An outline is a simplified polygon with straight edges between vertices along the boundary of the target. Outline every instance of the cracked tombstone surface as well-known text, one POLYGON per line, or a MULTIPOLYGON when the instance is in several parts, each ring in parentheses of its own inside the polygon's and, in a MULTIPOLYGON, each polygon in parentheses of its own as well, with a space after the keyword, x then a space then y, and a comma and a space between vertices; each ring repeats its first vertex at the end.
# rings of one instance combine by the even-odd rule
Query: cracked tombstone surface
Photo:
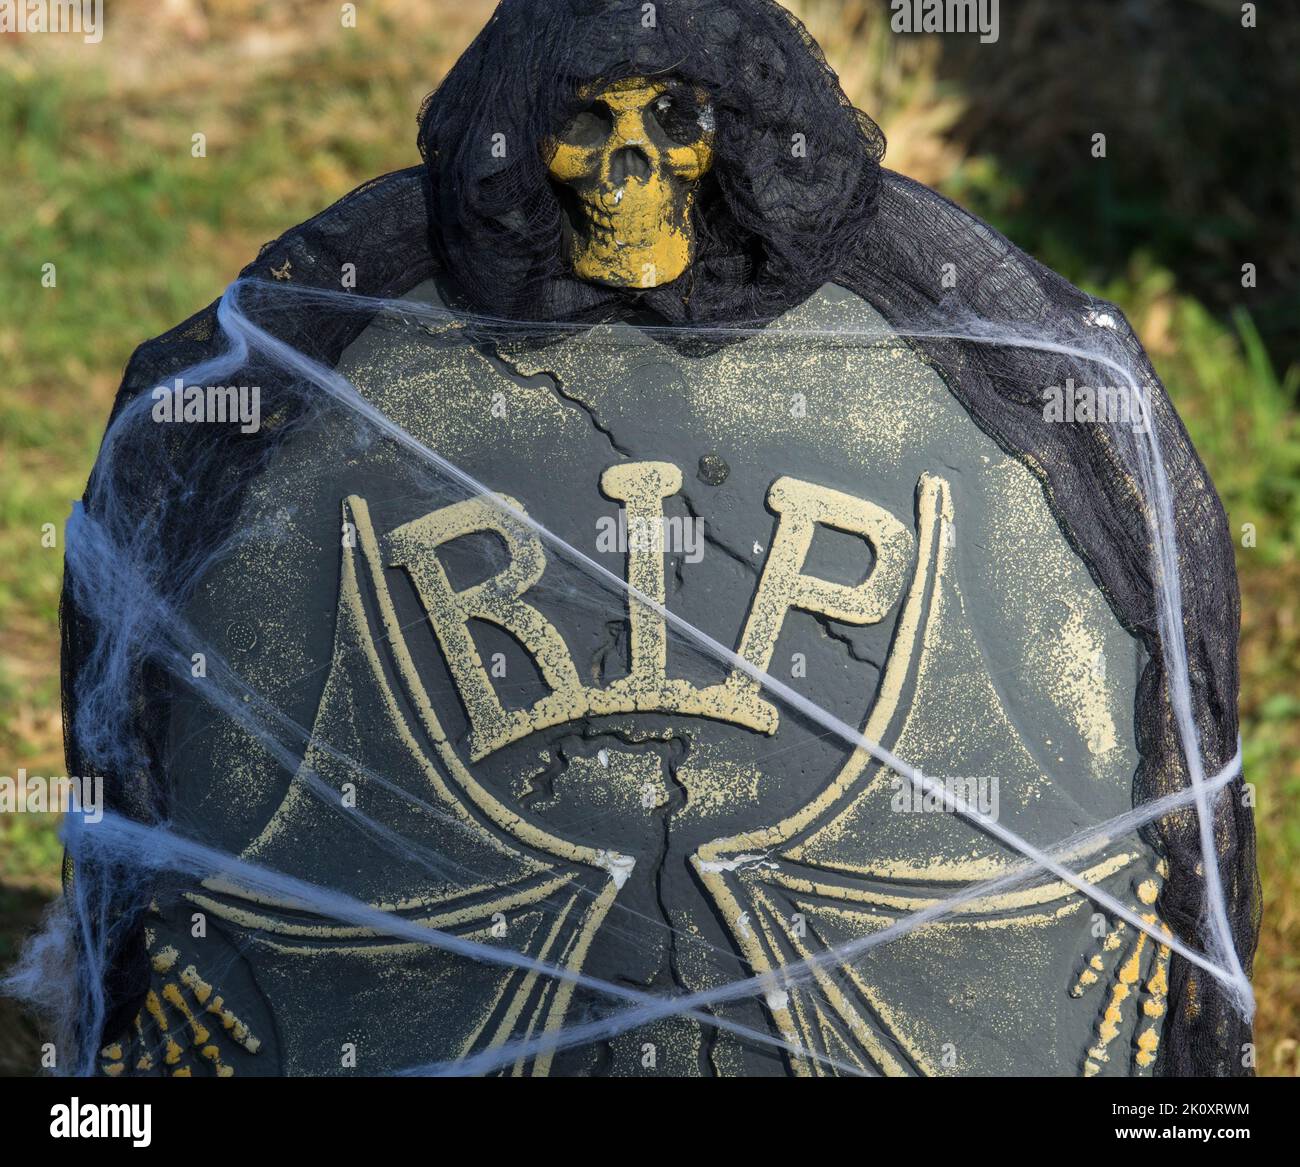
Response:
MULTIPOLYGON (((282 446, 244 500, 243 545, 214 569, 187 615, 254 690, 314 736, 300 771, 290 780, 258 741, 196 700, 172 724, 178 826, 229 852, 432 926, 656 995, 706 990, 861 939, 974 882, 1006 871, 1019 857, 955 814, 924 812, 889 774, 806 715, 751 683, 504 513, 329 410, 282 446)), ((1134 686, 1144 658, 1059 530, 1037 478, 976 427, 937 374, 901 340, 867 343, 889 331, 866 302, 830 284, 763 331, 704 355, 687 355, 628 324, 605 325, 548 345, 445 346, 411 325, 376 320, 344 353, 338 369, 404 430, 579 551, 828 712, 935 776, 993 779, 998 821, 1040 846, 1131 809, 1134 686)), ((518 1062, 524 1073, 788 1073, 838 1067, 894 1073, 1128 1073, 1150 1069, 1160 1013, 1078 989, 1093 959, 1140 958, 1143 979, 1158 980, 1163 953, 1098 940, 1089 901, 1042 877, 798 983, 717 1007, 717 1015, 812 1050, 805 1059, 680 1016, 518 1062)), ((340 1042, 359 1042, 370 1073, 452 1059, 615 1012, 601 995, 525 970, 490 966, 205 885, 191 894, 226 953, 220 990, 259 1045, 224 1055, 242 1073, 337 1073, 340 1042)), ((1158 877, 1152 852, 1134 836, 1079 859, 1078 870, 1126 902, 1143 903, 1158 877)), ((186 950, 187 916, 175 910, 152 923, 152 951, 186 950)), ((438 305, 438 287, 426 282, 407 298, 438 305)))

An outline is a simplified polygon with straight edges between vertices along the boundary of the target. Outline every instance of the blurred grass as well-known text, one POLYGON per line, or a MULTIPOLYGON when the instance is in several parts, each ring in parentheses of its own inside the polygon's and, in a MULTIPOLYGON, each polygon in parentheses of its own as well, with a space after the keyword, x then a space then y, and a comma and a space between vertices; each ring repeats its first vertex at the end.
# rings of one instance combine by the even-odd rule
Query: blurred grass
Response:
MULTIPOLYGON (((388 0, 379 12, 363 5, 359 30, 340 28, 336 6, 283 3, 120 0, 109 12, 108 36, 98 49, 34 36, 0 59, 0 129, 9 214, 0 217, 0 361, 5 369, 0 411, 0 770, 62 773, 57 674, 57 614, 64 520, 90 469, 122 367, 134 346, 205 305, 267 241, 371 176, 418 162, 413 133, 420 100, 488 17, 490 0, 436 3, 388 0), (207 158, 191 158, 191 134, 207 136, 207 158), (57 266, 57 288, 40 287, 44 263, 57 266), (59 546, 40 545, 47 522, 59 532, 59 546)), ((806 0, 796 4, 858 105, 878 118, 890 139, 889 164, 980 210, 1062 273, 1119 304, 1141 335, 1215 480, 1236 531, 1254 523, 1257 545, 1236 548, 1243 589, 1242 710, 1248 780, 1255 783, 1266 916, 1257 967, 1259 1071, 1300 1075, 1300 700, 1294 690, 1300 651, 1295 602, 1300 586, 1300 368, 1277 371, 1247 309, 1214 309, 1186 291, 1163 257, 1138 248, 1103 278, 1046 211, 1027 226, 1029 199, 998 158, 964 149, 953 131, 981 101, 979 86, 956 84, 945 75, 935 39, 889 37, 879 5, 863 0, 806 0)), ((0 819, 0 965, 58 886, 59 852, 52 818, 0 819)), ((34 1031, 0 1003, 0 1073, 30 1071, 34 1031)))

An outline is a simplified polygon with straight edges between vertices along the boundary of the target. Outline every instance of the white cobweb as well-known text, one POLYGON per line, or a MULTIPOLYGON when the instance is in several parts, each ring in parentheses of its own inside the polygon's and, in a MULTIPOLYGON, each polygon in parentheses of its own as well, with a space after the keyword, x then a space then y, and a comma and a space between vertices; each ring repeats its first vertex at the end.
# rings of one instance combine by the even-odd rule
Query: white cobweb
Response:
MULTIPOLYGON (((216 880, 251 897, 275 897, 312 916, 482 962, 574 984, 607 1003, 604 1009, 547 1033, 525 1035, 455 1061, 405 1067, 410 1074, 482 1074, 508 1067, 524 1059, 602 1041, 661 1019, 680 1016, 851 1074, 861 1070, 766 1030, 732 1021, 716 1007, 750 998, 763 999, 815 981, 817 971, 867 959, 872 950, 945 919, 971 902, 1050 875, 1073 888, 1101 911, 1173 950, 1225 986, 1244 1017, 1254 1011, 1250 985, 1234 945, 1213 835, 1214 803, 1240 771, 1241 750, 1224 769, 1207 775, 1192 705, 1182 608, 1174 508, 1156 427, 1116 427, 1116 440, 1140 485, 1152 537, 1160 645, 1189 782, 1185 788, 1044 846, 1021 836, 774 675, 758 667, 511 504, 376 408, 346 377, 299 352, 246 310, 246 296, 259 297, 257 317, 282 309, 306 313, 326 299, 331 311, 386 318, 398 328, 453 344, 521 326, 473 319, 409 300, 391 301, 260 285, 235 284, 222 299, 218 314, 225 349, 217 358, 176 374, 187 384, 225 383, 253 364, 299 398, 304 410, 354 431, 357 442, 385 443, 441 489, 488 501, 536 536, 587 590, 573 593, 573 603, 640 605, 665 622, 677 642, 725 669, 750 677, 773 700, 851 750, 861 750, 1019 857, 1021 862, 858 939, 783 966, 692 993, 656 994, 421 924, 347 894, 220 850, 181 831, 165 817, 147 823, 109 812, 99 823, 69 815, 64 835, 75 872, 60 930, 66 982, 50 993, 52 929, 12 977, 9 988, 61 1011, 64 1030, 80 1034, 75 1068, 88 1075, 99 1070, 108 956, 118 928, 108 906, 129 899, 134 886, 145 901, 165 879, 216 880), (1190 808, 1197 815, 1205 881, 1207 949, 1200 952, 1079 873, 1080 859, 1172 813, 1190 808)), ((309 747, 432 815, 446 814, 286 716, 269 693, 260 693, 189 624, 176 597, 257 532, 239 531, 193 560, 159 574, 160 531, 140 522, 138 500, 121 494, 114 463, 139 458, 141 444, 156 440, 147 392, 122 408, 106 435, 97 473, 102 488, 93 514, 79 506, 69 521, 67 567, 75 599, 97 635, 96 653, 77 690, 78 728, 86 753, 111 777, 139 766, 128 737, 140 667, 147 660, 251 736, 325 807, 337 807, 338 789, 303 767, 309 747), (207 658, 206 676, 196 681, 190 663, 198 650, 207 658)), ((889 335, 835 333, 836 342, 872 345, 912 337, 1034 349, 1107 373, 1139 400, 1145 389, 1103 319, 1084 321, 1066 337, 967 319, 941 327, 893 328, 889 335)), ((470 884, 476 874, 425 850, 393 828, 352 807, 349 822, 396 858, 470 884)), ((614 902, 608 925, 634 939, 640 930, 672 927, 614 902)), ((789 336, 815 343, 825 336, 795 330, 789 336)), ((530 324, 529 335, 564 328, 530 324)), ((183 476, 163 490, 187 490, 183 476)))

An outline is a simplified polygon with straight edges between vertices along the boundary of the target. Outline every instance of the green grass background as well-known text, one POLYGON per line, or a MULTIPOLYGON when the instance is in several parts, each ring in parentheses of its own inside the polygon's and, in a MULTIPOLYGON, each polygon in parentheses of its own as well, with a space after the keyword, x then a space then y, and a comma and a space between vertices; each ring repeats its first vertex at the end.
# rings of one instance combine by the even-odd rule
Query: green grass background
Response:
MULTIPOLYGON (((5 210, 0 221, 0 771, 63 772, 57 677, 57 616, 64 519, 84 485, 123 365, 133 348, 209 302, 268 239, 309 216, 367 178, 418 161, 413 137, 418 103, 489 15, 489 0, 361 3, 358 29, 342 29, 335 4, 119 0, 109 5, 107 37, 99 47, 47 36, 0 43, 0 160, 5 210), (191 157, 191 134, 207 137, 207 158, 191 157), (46 263, 56 264, 57 287, 40 286, 46 263), (41 545, 45 523, 60 532, 56 547, 41 545)), ((1135 324, 1214 478, 1236 530, 1253 523, 1257 545, 1237 548, 1243 592, 1242 708, 1247 777, 1258 790, 1259 854, 1267 911, 1257 964, 1259 1072, 1300 1074, 1300 748, 1296 596, 1300 581, 1300 367, 1294 363, 1295 301, 1262 291, 1255 301, 1240 287, 1233 243, 1266 231, 1276 206, 1252 212, 1246 190, 1207 236, 1149 232, 1167 204, 1192 206, 1220 181, 1214 153, 1187 142, 1187 198, 1157 183, 1092 194, 1048 164, 1025 168, 1075 133, 1052 102, 1008 145, 995 120, 1018 103, 989 89, 1056 84, 1033 74, 1038 54, 1020 45, 1021 78, 983 77, 940 39, 891 37, 880 5, 860 0, 806 0, 796 3, 856 102, 879 119, 891 141, 887 164, 939 188, 987 217, 1065 275, 1117 302, 1135 324), (1106 230, 1078 231, 1080 207, 1104 209, 1106 230)), ((8 962, 57 889, 60 854, 54 819, 12 815, 0 821, 0 966, 8 962)), ((0 1073, 31 1073, 37 1034, 31 1020, 0 1001, 0 1073)), ((1252 255, 1267 270, 1286 243, 1265 240, 1252 255)), ((1043 21, 1043 4, 1027 3, 1025 22, 1043 21)))

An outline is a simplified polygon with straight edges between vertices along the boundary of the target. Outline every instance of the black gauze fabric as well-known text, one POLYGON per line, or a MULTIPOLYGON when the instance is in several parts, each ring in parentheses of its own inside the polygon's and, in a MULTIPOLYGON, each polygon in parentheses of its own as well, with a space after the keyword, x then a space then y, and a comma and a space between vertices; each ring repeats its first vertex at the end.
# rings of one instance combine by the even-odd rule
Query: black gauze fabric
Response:
MULTIPOLYGON (((1100 317, 1146 386, 1174 500, 1194 711, 1208 774, 1225 766, 1236 750, 1239 596, 1226 517, 1183 426, 1120 311, 1072 287, 977 219, 923 186, 880 168, 884 138, 868 117, 852 108, 819 50, 797 20, 771 0, 660 0, 650 27, 640 0, 506 0, 421 111, 418 140, 426 165, 375 180, 264 249, 242 276, 264 280, 286 270, 298 285, 337 289, 341 264, 356 262, 360 296, 396 296, 435 274, 457 305, 485 315, 542 321, 644 318, 701 325, 769 322, 829 281, 859 293, 900 329, 977 318, 1051 335, 1074 333, 1100 317), (716 158, 695 202, 699 260, 674 284, 644 292, 600 287, 577 280, 564 266, 562 211, 539 147, 579 110, 584 86, 661 73, 704 88, 715 105, 716 158), (489 142, 504 133, 506 157, 494 157, 489 142), (797 134, 807 143, 802 156, 791 148, 797 134)), ((1056 516, 1119 618, 1149 651, 1134 712, 1141 762, 1133 784, 1135 806, 1186 787, 1189 781, 1170 707, 1157 627, 1148 524, 1108 426, 1047 423, 1041 393, 1080 365, 1040 349, 954 340, 914 341, 982 428, 1039 477, 1056 516)), ((204 479, 187 474, 193 427, 174 427, 157 448, 111 464, 118 493, 129 485, 142 515, 177 512, 154 585, 178 605, 186 599, 170 584, 226 537, 244 486, 294 425, 291 405, 276 414, 275 374, 263 369, 264 415, 274 420, 257 435, 230 435, 223 459, 203 458, 204 479)), ((150 822, 166 818, 168 780, 161 747, 168 715, 168 683, 142 662, 128 739, 135 744, 129 761, 79 708, 79 696, 108 651, 130 651, 88 625, 64 591, 64 694, 69 773, 108 775, 109 806, 150 822)), ((1223 986, 1175 953, 1158 1072, 1171 1075, 1241 1075, 1249 1030, 1223 986)), ((1252 821, 1238 776, 1216 804, 1215 838, 1238 953, 1248 970, 1257 939, 1259 904, 1252 821)), ((1203 951, 1209 946, 1196 815, 1187 808, 1145 829, 1171 868, 1157 909, 1181 940, 1203 951)), ((128 1025, 148 987, 140 919, 149 897, 137 889, 99 907, 109 940, 111 999, 104 1038, 128 1025)), ((115 409, 221 348, 214 306, 136 351, 115 409)), ((323 309, 307 318, 284 315, 272 325, 287 344, 332 364, 365 321, 323 309)), ((84 503, 94 516, 107 485, 95 475, 84 503)))
POLYGON ((507 0, 426 103, 421 115, 419 141, 432 178, 435 248, 471 304, 485 311, 532 319, 588 318, 630 302, 644 302, 667 320, 697 323, 772 318, 813 292, 871 219, 879 190, 883 136, 871 120, 848 103, 817 46, 779 5, 748 0, 670 1, 654 5, 653 27, 640 0, 535 2, 507 0), (696 263, 672 284, 648 293, 631 293, 585 283, 567 272, 562 254, 562 208, 549 182, 539 143, 559 132, 585 103, 580 91, 632 77, 678 77, 707 92, 717 123, 714 166, 701 182, 694 213, 699 248, 696 263))

